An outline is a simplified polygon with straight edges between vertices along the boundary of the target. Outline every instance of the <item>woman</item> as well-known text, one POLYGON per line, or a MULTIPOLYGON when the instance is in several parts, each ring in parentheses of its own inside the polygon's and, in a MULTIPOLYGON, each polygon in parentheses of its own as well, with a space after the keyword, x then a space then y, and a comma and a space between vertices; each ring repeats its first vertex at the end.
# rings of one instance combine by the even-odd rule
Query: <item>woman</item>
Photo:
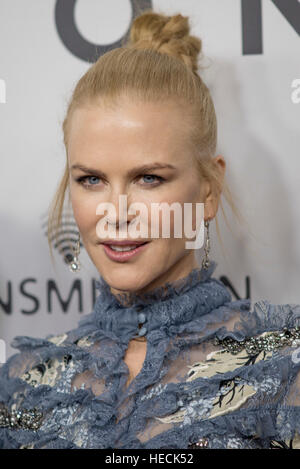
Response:
MULTIPOLYGON (((273 305, 266 301, 258 301, 250 312, 250 300, 234 301, 225 286, 212 276, 216 265, 209 257, 209 222, 216 217, 222 190, 229 195, 224 183, 225 161, 221 155, 215 156, 217 129, 214 107, 209 91, 197 73, 197 57, 201 50, 201 40, 189 34, 188 19, 179 14, 171 17, 147 11, 133 21, 129 43, 102 56, 79 81, 72 96, 63 125, 67 159, 65 172, 55 198, 49 220, 49 234, 58 231, 66 192, 68 192, 83 244, 101 276, 97 286, 99 293, 92 313, 84 317, 73 330, 43 339, 16 337, 12 343, 21 351, 9 359, 0 371, 0 448, 256 448, 297 447, 299 427, 298 384, 300 329, 300 305, 273 305), (141 203, 145 209, 139 220, 143 228, 152 228, 150 213, 156 203, 203 204, 206 233, 205 256, 200 268, 195 257, 195 249, 186 249, 187 236, 151 236, 151 230, 144 237, 121 235, 134 220, 131 210, 122 211, 120 195, 125 195, 127 204, 141 203), (115 206, 117 217, 112 211, 105 219, 102 207, 115 206), (110 225, 108 238, 98 222, 102 220, 110 225), (124 253, 117 242, 121 240, 125 242, 124 253)), ((79 248, 70 269, 77 271, 80 265, 79 248)), ((170 219, 171 234, 178 226, 178 220, 170 219)), ((197 217, 192 213, 192 225, 197 225, 197 217)))

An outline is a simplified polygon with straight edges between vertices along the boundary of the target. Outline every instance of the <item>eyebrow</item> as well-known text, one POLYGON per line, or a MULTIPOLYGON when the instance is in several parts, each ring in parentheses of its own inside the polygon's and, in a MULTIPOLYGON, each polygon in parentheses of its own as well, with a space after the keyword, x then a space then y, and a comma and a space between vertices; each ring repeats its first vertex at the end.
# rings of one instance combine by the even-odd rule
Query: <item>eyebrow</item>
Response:
MULTIPOLYGON (((128 176, 133 176, 139 174, 143 172, 147 172, 158 169, 176 169, 176 167, 170 164, 164 163, 156 162, 154 163, 140 166, 132 169, 128 171, 128 176)), ((86 173, 87 173, 105 178, 107 178, 106 174, 100 170, 93 169, 80 164, 76 164, 72 165, 71 170, 78 169, 86 173)))

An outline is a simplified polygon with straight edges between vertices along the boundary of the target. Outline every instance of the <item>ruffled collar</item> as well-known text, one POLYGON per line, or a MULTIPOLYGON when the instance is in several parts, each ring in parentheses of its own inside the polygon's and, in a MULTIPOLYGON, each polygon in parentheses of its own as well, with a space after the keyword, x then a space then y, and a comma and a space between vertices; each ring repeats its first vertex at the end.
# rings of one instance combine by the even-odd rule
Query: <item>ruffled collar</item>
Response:
POLYGON ((80 321, 80 325, 89 326, 103 332, 103 334, 127 343, 132 338, 147 337, 147 341, 155 340, 162 336, 175 336, 184 326, 191 325, 202 316, 232 300, 231 295, 223 283, 211 276, 217 266, 217 262, 211 261, 209 268, 195 268, 185 277, 173 282, 168 282, 164 285, 142 295, 136 293, 112 294, 110 287, 102 276, 96 283, 96 287, 99 291, 92 314, 80 321))

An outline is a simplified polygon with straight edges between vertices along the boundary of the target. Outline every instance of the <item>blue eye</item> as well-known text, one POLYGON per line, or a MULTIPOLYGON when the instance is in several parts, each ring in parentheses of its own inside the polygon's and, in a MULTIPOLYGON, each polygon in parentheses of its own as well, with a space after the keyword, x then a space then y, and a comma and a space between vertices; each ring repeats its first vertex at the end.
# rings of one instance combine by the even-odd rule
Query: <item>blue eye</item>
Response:
MULTIPOLYGON (((84 187, 88 189, 94 187, 92 186, 97 187, 98 185, 98 181, 102 179, 98 177, 93 175, 90 176, 86 175, 87 176, 82 176, 76 179, 77 182, 84 187)), ((158 186, 165 180, 163 177, 155 175, 148 174, 144 174, 144 175, 139 176, 139 178, 145 178, 156 179, 156 181, 151 181, 151 180, 141 185, 148 186, 158 186)))
POLYGON ((163 178, 160 176, 148 174, 146 174, 141 177, 143 178, 156 178, 157 182, 158 181, 157 183, 149 181, 151 182, 149 184, 147 183, 146 185, 159 185, 163 180, 164 182, 164 178, 163 178))
MULTIPOLYGON (((94 182, 96 178, 96 180, 99 179, 98 177, 94 176, 89 176, 88 179, 90 180, 94 180, 94 182)), ((93 181, 91 184, 92 185, 94 185, 93 181)))
POLYGON ((86 183, 86 180, 99 180, 99 178, 95 176, 83 176, 79 178, 78 177, 77 182, 80 184, 86 187, 95 186, 96 184, 92 182, 90 185, 90 183, 86 183))

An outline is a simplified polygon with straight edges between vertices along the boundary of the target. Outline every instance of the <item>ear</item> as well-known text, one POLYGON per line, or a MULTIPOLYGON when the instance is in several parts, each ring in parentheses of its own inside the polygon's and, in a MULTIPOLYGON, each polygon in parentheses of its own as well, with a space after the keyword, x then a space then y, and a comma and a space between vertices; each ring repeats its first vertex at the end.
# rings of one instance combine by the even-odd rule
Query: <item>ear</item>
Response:
MULTIPOLYGON (((222 190, 218 191, 212 189, 212 184, 206 180, 207 188, 206 196, 204 200, 204 220, 212 220, 216 215, 218 210, 220 198, 222 190)), ((222 155, 218 155, 212 159, 217 168, 219 172, 222 185, 223 187, 224 175, 225 177, 226 163, 224 158, 222 155)))

